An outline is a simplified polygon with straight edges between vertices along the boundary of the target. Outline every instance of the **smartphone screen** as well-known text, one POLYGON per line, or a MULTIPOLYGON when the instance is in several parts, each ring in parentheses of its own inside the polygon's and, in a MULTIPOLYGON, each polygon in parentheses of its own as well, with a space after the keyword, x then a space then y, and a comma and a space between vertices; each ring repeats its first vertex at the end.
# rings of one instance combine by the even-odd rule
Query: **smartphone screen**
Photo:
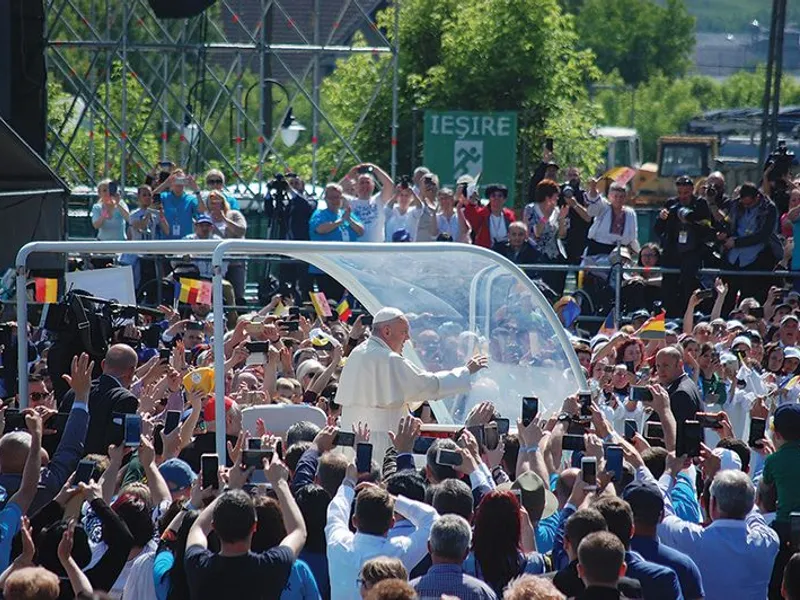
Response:
POLYGON ((364 443, 358 443, 356 446, 356 464, 358 473, 370 473, 372 469, 372 456, 373 448, 372 444, 364 443))
POLYGON ((181 411, 167 411, 164 428, 164 434, 167 435, 169 434, 177 428, 180 422, 181 415, 181 411))
POLYGON ((532 396, 522 398, 522 424, 525 426, 529 425, 538 415, 539 407, 539 402, 538 397, 532 396))
POLYGON ((510 424, 510 420, 506 418, 497 418, 493 420, 497 427, 498 434, 502 436, 509 434, 510 424))
POLYGON ((498 446, 500 442, 500 436, 496 424, 491 424, 484 427, 484 441, 485 447, 489 450, 495 450, 498 446))
POLYGON ((209 487, 213 489, 218 489, 219 485, 218 477, 219 461, 217 454, 203 454, 201 457, 201 484, 204 490, 209 487))
POLYGON ((647 387, 641 386, 631 386, 631 399, 635 401, 642 402, 652 402, 653 399, 650 391, 647 387))
POLYGON ((697 420, 703 428, 716 429, 722 429, 723 425, 718 417, 707 414, 701 413, 696 413, 697 420))
POLYGON ((300 307, 294 306, 292 306, 288 308, 288 314, 291 316, 295 317, 299 317, 301 312, 300 307))
POLYGON ((66 426, 67 421, 69 417, 69 413, 62 413, 60 412, 55 414, 48 419, 45 424, 45 428, 54 430, 57 432, 63 431, 66 426))
POLYGON ((24 417, 18 409, 9 408, 5 410, 5 431, 22 430, 26 430, 26 425, 24 417))
POLYGON ((419 437, 415 440, 413 448, 412 453, 417 454, 426 454, 428 450, 433 444, 437 438, 429 437, 419 437))
POLYGON ((259 437, 252 437, 247 439, 247 450, 260 450, 262 447, 262 439, 259 437))
POLYGON ((627 441, 631 441, 638 432, 638 429, 636 421, 632 419, 626 419, 624 423, 624 436, 627 441))
POLYGON ((436 463, 440 465, 451 466, 457 466, 461 465, 463 459, 460 453, 452 450, 440 449, 437 452, 436 463))
POLYGON ((255 449, 251 450, 249 449, 243 451, 241 461, 242 467, 246 469, 252 467, 259 469, 263 469, 264 459, 266 458, 271 460, 273 454, 273 450, 263 449, 255 449))
POLYGON ((78 485, 80 483, 88 484, 94 473, 96 463, 92 460, 83 459, 79 462, 75 472, 75 475, 72 483, 73 487, 78 485))
POLYGON ((621 482, 623 477, 623 451, 621 446, 611 445, 605 447, 606 470, 613 473, 614 481, 621 482))
POLYGON ((124 424, 124 443, 125 447, 137 447, 140 445, 141 431, 141 417, 138 415, 130 414, 126 414, 124 424))
POLYGON ((663 439, 664 435, 663 430, 661 423, 648 421, 645 425, 646 429, 646 439, 663 439))
POLYGON ((595 457, 583 457, 581 460, 581 475, 582 481, 588 485, 596 488, 597 482, 597 462, 595 457))
POLYGON ((700 447, 703 437, 703 429, 701 425, 698 421, 686 421, 678 425, 676 444, 676 455, 679 456, 685 455, 689 457, 693 457, 700 456, 700 447))
POLYGON ((266 354, 269 349, 269 342, 265 341, 252 341, 250 342, 246 342, 245 346, 249 353, 248 357, 246 361, 246 365, 261 365, 265 362, 266 354))
POLYGON ((591 393, 585 392, 580 392, 578 396, 580 404, 580 415, 585 417, 589 417, 592 415, 591 404, 592 398, 591 393))
POLYGON ((159 358, 161 363, 169 363, 169 362, 171 358, 171 350, 169 349, 165 349, 161 348, 163 349, 159 349, 159 358))
POLYGON ((562 437, 562 449, 572 451, 585 451, 585 440, 583 435, 567 434, 562 437))
POLYGON ((355 446, 355 433, 339 431, 336 434, 334 438, 334 446, 340 446, 351 447, 355 446))
POLYGON ((108 185, 108 191, 109 195, 113 196, 117 195, 119 190, 119 186, 118 182, 114 181, 111 181, 108 185))
POLYGON ((758 418, 751 418, 748 445, 753 448, 758 448, 762 445, 760 441, 766 438, 766 419, 758 418))

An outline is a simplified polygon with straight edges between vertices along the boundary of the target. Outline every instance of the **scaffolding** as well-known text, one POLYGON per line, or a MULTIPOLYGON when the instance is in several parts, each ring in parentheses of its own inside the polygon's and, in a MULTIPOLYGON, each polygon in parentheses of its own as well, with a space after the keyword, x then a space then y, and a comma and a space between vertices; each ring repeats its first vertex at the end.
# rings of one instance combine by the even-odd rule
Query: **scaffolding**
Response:
POLYGON ((347 161, 361 162, 353 143, 384 85, 392 85, 391 174, 396 175, 399 10, 394 10, 393 35, 385 35, 374 19, 384 0, 221 0, 196 18, 169 21, 156 19, 146 0, 46 0, 45 48, 49 77, 64 89, 60 101, 48 107, 48 163, 72 184, 95 185, 100 178, 115 177, 123 187, 136 185, 161 161, 171 160, 197 174, 213 167, 221 168, 242 193, 259 196, 272 173, 291 169, 286 150, 278 142, 281 123, 289 123, 302 105, 310 119, 310 149, 312 186, 327 180, 347 161), (371 55, 380 66, 380 75, 370 89, 353 91, 370 99, 349 131, 333 121, 320 94, 324 71, 332 71, 336 59, 360 53, 371 55), (328 143, 336 150, 330 173, 320 173, 320 150, 328 143), (259 89, 259 107, 247 106, 251 90, 259 89), (361 32, 366 43, 353 43, 354 33, 361 32))

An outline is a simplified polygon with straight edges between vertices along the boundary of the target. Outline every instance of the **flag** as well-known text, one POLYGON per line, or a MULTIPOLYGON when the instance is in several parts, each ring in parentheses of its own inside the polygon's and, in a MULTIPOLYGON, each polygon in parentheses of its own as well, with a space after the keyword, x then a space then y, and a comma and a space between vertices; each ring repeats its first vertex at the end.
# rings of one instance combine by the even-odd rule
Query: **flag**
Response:
POLYGON ((286 313, 288 312, 288 308, 284 305, 282 301, 279 301, 275 308, 274 309, 273 314, 277 317, 281 317, 286 313))
POLYGON ((347 292, 345 294, 340 302, 336 307, 336 311, 339 317, 339 320, 347 323, 352 315, 352 311, 349 304, 347 292))
POLYGON ((800 381, 800 375, 798 375, 793 377, 787 381, 781 386, 779 387, 789 390, 795 387, 800 381))
POLYGON ((322 318, 332 316, 331 308, 325 295, 323 292, 308 292, 312 303, 318 316, 322 318))
POLYGON ((42 303, 57 303, 58 285, 58 279, 41 278, 34 278, 35 288, 35 302, 42 303))
POLYGON ((612 336, 617 330, 614 319, 614 308, 608 314, 598 331, 598 335, 612 336))
POLYGON ((180 288, 179 301, 183 303, 194 304, 203 304, 210 305, 212 302, 212 284, 206 281, 184 278, 180 278, 180 288))
POLYGON ((665 311, 662 310, 660 314, 652 317, 645 322, 636 333, 637 336, 644 340, 651 340, 664 339, 666 334, 665 325, 665 311))

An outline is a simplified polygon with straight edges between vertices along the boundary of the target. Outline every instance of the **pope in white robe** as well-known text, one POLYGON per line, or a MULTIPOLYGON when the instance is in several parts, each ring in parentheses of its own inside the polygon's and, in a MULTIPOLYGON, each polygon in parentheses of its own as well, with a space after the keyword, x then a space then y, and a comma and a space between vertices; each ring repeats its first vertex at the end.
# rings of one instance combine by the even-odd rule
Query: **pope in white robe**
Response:
POLYGON ((469 360, 465 366, 448 371, 432 372, 424 371, 402 355, 404 343, 409 340, 409 322, 399 309, 387 307, 380 310, 374 317, 371 337, 353 350, 349 356, 342 371, 335 402, 342 406, 341 428, 348 431, 354 423, 362 422, 370 426, 374 460, 380 463, 384 452, 391 443, 387 432, 395 431, 401 418, 424 402, 470 392, 472 374, 487 366, 489 360, 484 356, 478 356, 469 360))

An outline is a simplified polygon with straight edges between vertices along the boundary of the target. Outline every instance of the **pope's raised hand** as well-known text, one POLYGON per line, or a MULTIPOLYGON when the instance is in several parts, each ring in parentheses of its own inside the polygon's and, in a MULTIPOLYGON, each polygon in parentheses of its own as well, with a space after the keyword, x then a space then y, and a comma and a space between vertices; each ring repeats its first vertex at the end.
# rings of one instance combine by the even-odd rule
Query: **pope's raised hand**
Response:
POLYGON ((471 375, 483 369, 488 367, 488 356, 484 355, 478 355, 470 359, 466 364, 467 369, 468 369, 471 375))

